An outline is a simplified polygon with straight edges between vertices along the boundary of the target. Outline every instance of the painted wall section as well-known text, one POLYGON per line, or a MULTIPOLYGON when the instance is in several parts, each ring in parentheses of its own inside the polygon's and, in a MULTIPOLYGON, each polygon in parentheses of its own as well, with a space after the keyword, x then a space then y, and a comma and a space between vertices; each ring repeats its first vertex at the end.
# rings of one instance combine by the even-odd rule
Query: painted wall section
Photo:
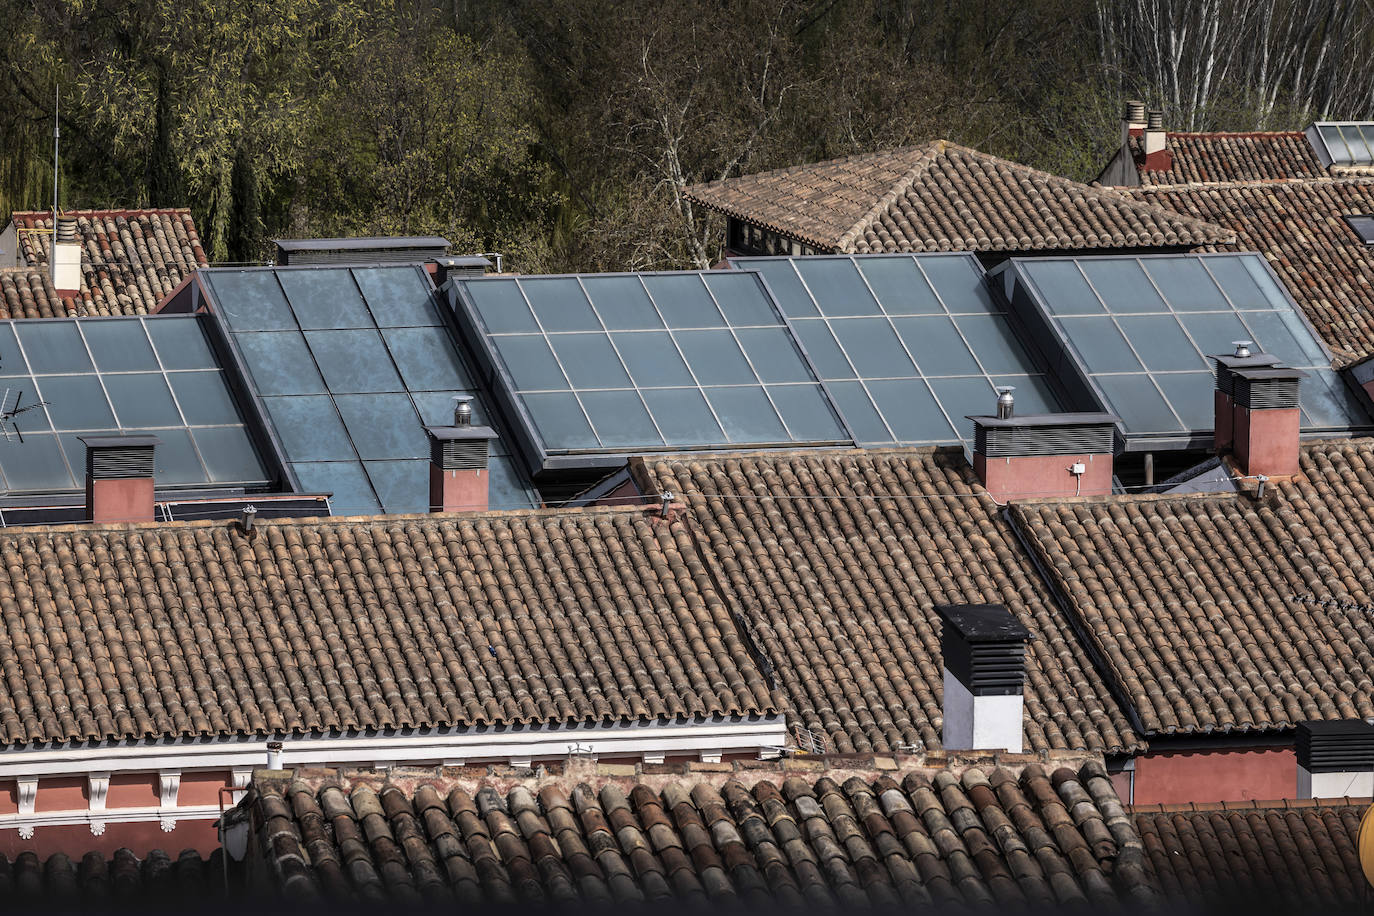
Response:
POLYGON ((154 520, 155 504, 154 480, 149 477, 87 480, 87 504, 93 522, 127 523, 154 520))
POLYGON ((430 506, 432 512, 484 511, 488 510, 489 490, 489 472, 488 468, 455 470, 444 470, 432 464, 430 468, 430 506))
POLYGON ((1210 751, 1152 752, 1135 760, 1134 804, 1155 804, 1210 803, 1224 801, 1272 800, 1296 797, 1298 773, 1296 753, 1292 745, 1282 746, 1234 748, 1210 751))
POLYGON ((1000 503, 1015 499, 1024 499, 1106 495, 1112 492, 1113 457, 1101 454, 1036 456, 1024 456, 1005 458, 990 458, 974 453, 974 471, 993 499, 1000 503), (1085 472, 1080 479, 1067 470, 1076 463, 1084 464, 1085 472))
POLYGON ((1300 411, 1296 408, 1253 410, 1237 407, 1234 413, 1234 451, 1237 461, 1248 475, 1289 476, 1299 473, 1300 411))

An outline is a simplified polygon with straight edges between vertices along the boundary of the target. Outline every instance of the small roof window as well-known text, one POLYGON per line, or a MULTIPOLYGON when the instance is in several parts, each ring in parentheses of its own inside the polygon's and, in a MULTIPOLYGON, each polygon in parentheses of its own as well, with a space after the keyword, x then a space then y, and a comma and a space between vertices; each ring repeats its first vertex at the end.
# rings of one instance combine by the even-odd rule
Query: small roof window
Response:
POLYGON ((1345 220, 1367 246, 1374 245, 1374 214, 1352 214, 1345 216, 1345 220))

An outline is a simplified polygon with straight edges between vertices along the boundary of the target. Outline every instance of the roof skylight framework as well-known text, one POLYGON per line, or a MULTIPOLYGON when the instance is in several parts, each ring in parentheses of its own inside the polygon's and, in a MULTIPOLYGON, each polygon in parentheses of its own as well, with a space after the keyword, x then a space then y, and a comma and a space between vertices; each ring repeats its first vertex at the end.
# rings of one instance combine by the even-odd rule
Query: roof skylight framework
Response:
POLYGON ((0 438, 0 490, 8 494, 51 494, 85 487, 85 448, 79 436, 106 433, 155 435, 161 442, 155 452, 154 479, 159 488, 253 488, 266 486, 275 477, 260 458, 229 381, 215 357, 200 317, 188 315, 0 321, 0 393, 9 392, 5 410, 21 409, 7 425, 9 435, 0 438))
POLYGON ((1252 351, 1276 354, 1286 366, 1309 373, 1301 387, 1303 433, 1345 433, 1374 425, 1331 365, 1330 356, 1258 254, 1224 254, 1121 257, 1012 259, 1003 270, 1008 297, 1041 352, 1061 354, 1051 365, 1078 403, 1092 403, 1120 417, 1128 449, 1197 448, 1209 445, 1214 422, 1212 355, 1232 352, 1235 340, 1253 341, 1252 351))
POLYGON ((1308 139, 1324 166, 1348 167, 1353 166, 1374 166, 1374 122, 1316 122, 1307 128, 1306 133, 1308 139))
POLYGON ((974 431, 968 417, 992 412, 998 386, 1014 386, 1018 412, 1026 414, 1055 412, 1065 409, 1041 367, 1018 340, 1003 304, 992 295, 978 260, 970 254, 830 256, 797 258, 734 258, 734 266, 761 272, 860 445, 953 444, 970 441, 974 431))
POLYGON ((509 410, 520 419, 533 469, 614 467, 628 455, 653 451, 838 444, 852 441, 757 273, 716 271, 454 279, 447 288, 461 323, 477 342, 509 410))
MULTIPOLYGON (((427 512, 430 447, 423 427, 452 424, 454 395, 474 395, 474 423, 495 425, 478 383, 455 346, 422 267, 405 266, 215 269, 202 272, 215 305, 213 310, 224 323, 301 492, 332 492, 331 511, 337 515, 427 512)), ((491 448, 490 506, 494 509, 530 507, 539 504, 526 476, 515 465, 503 440, 496 440, 491 448)))

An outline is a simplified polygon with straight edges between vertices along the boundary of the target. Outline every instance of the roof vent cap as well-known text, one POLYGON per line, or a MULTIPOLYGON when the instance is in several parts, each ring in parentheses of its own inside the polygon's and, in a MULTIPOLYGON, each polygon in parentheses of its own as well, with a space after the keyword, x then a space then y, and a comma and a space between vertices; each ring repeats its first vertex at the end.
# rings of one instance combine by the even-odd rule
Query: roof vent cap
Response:
POLYGON ((57 220, 57 241, 60 243, 73 243, 77 242, 77 232, 78 224, 76 219, 71 217, 59 217, 57 220))
POLYGON ((1254 342, 1247 340, 1238 340, 1232 342, 1234 347, 1234 356, 1238 358, 1247 358, 1251 356, 1252 352, 1250 348, 1254 342))
POLYGON ((472 403, 473 397, 469 395, 458 395, 453 397, 454 403, 454 426, 470 426, 472 421, 473 411, 472 403))
POLYGON ((996 415, 999 419, 1012 419, 1014 412, 1014 399, 1013 395, 1014 387, 1010 386, 1004 386, 996 388, 998 395, 996 403, 997 410, 996 415))
POLYGON ((1129 100, 1126 102, 1125 117, 1126 120, 1133 123, 1143 123, 1146 119, 1146 109, 1144 101, 1134 100, 1129 100))
POLYGON ((1147 129, 1152 130, 1163 130, 1163 113, 1161 109, 1151 109, 1147 115, 1147 129))

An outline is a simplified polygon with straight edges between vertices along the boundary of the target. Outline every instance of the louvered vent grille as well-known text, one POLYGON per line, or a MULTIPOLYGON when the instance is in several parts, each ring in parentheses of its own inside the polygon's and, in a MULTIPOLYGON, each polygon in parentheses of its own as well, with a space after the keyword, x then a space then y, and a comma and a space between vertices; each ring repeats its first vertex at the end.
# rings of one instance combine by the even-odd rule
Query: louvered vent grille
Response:
POLYGON ((1023 691, 1025 644, 1030 632, 1002 605, 937 605, 935 611, 942 619, 941 643, 944 667, 975 695, 1016 695, 1023 691))
POLYGON ((1218 365, 1214 374, 1216 382, 1216 390, 1217 390, 1229 396, 1233 396, 1234 382, 1234 374, 1226 367, 1218 365))
POLYGON ((489 443, 485 438, 434 440, 432 444, 432 459, 437 466, 444 470, 485 469, 488 465, 489 443))
POLYGON ((150 446, 123 446, 106 448, 90 448, 87 452, 87 473, 91 479, 106 479, 154 477, 154 449, 150 446))
POLYGON ((1297 408, 1299 404, 1299 379, 1247 379, 1236 376, 1234 397, 1240 406, 1255 409, 1297 408))
POLYGON ((990 458, 1076 454, 1112 454, 1114 445, 1114 427, 1108 424, 1049 426, 1003 426, 987 427, 975 424, 975 451, 990 458))
POLYGON ((1374 727, 1362 720, 1298 723, 1296 749, 1299 764, 1310 772, 1333 772, 1366 771, 1374 768, 1374 727))

